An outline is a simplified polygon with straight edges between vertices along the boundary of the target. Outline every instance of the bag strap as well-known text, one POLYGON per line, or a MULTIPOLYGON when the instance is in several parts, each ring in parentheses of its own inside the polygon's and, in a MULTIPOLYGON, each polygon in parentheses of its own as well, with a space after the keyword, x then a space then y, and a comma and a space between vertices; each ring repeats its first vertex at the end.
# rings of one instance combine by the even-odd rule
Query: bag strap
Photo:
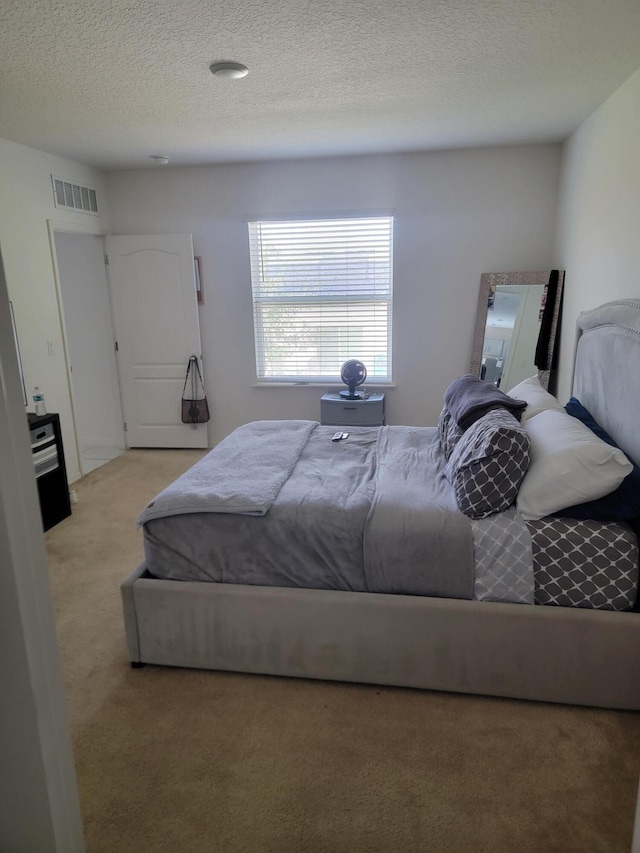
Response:
MULTIPOLYGON (((194 365, 195 369, 202 388, 203 394, 206 398, 206 394, 203 381, 198 363, 198 358, 196 355, 192 355, 189 359, 186 372, 184 386, 183 385, 182 398, 184 399, 185 392, 190 373, 194 365)), ((196 388, 196 381, 195 374, 192 374, 192 381, 193 385, 192 392, 192 399, 195 398, 196 388)))

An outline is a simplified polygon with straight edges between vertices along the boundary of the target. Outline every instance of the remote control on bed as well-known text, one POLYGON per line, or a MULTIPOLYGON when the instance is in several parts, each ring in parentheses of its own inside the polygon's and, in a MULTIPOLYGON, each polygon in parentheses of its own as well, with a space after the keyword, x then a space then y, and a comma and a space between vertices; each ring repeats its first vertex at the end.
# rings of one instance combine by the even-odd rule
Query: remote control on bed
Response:
POLYGON ((344 432, 340 431, 335 433, 332 437, 332 441, 336 442, 347 438, 349 434, 348 432, 344 432))

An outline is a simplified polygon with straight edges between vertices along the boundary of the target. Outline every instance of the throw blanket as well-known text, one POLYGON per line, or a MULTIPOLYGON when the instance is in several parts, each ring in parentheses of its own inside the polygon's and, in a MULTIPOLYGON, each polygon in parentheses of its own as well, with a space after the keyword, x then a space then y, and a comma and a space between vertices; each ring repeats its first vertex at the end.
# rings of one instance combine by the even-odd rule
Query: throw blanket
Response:
POLYGON ((288 480, 311 433, 319 424, 313 421, 285 420, 281 421, 258 421, 241 426, 216 446, 210 453, 152 500, 142 512, 137 522, 138 527, 150 520, 172 515, 196 513, 226 513, 261 516, 268 512, 284 483, 288 480))
POLYGON ((522 413, 528 403, 510 397, 493 385, 482 381, 471 374, 465 374, 453 381, 446 390, 443 402, 461 429, 465 430, 489 411, 498 408, 507 408, 519 421, 522 413))

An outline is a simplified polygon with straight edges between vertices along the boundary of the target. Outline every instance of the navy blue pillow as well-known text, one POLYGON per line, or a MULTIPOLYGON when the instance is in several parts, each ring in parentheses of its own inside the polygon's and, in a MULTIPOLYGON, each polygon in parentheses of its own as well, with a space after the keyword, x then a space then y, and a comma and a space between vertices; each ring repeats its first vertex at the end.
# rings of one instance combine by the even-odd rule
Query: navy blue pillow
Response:
MULTIPOLYGON (((580 519, 591 519, 599 521, 626 521, 640 516, 640 467, 630 460, 633 465, 633 470, 616 490, 601 498, 564 509, 553 514, 557 517, 580 519)), ((616 443, 602 427, 598 424, 590 413, 576 398, 572 397, 564 408, 568 414, 578 419, 584 424, 596 435, 611 446, 617 447, 616 443)))

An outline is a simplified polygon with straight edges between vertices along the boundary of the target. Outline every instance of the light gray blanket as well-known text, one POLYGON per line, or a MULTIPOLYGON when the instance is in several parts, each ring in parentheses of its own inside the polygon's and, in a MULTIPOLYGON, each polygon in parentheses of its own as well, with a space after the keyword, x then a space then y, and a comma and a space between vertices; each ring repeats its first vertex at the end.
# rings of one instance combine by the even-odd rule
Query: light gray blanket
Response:
POLYGON ((225 513, 260 516, 268 512, 283 485, 290 476, 312 431, 318 426, 317 422, 303 420, 254 421, 238 428, 221 442, 206 456, 152 500, 138 518, 138 527, 156 518, 196 513, 225 513))
POLYGON ((336 427, 318 426, 311 433, 292 474, 283 484, 269 512, 262 516, 198 513, 153 519, 144 524, 144 541, 147 566, 155 576, 167 579, 224 582, 256 585, 368 591, 362 564, 363 533, 374 490, 378 428, 351 428, 347 441, 331 442, 336 427))

